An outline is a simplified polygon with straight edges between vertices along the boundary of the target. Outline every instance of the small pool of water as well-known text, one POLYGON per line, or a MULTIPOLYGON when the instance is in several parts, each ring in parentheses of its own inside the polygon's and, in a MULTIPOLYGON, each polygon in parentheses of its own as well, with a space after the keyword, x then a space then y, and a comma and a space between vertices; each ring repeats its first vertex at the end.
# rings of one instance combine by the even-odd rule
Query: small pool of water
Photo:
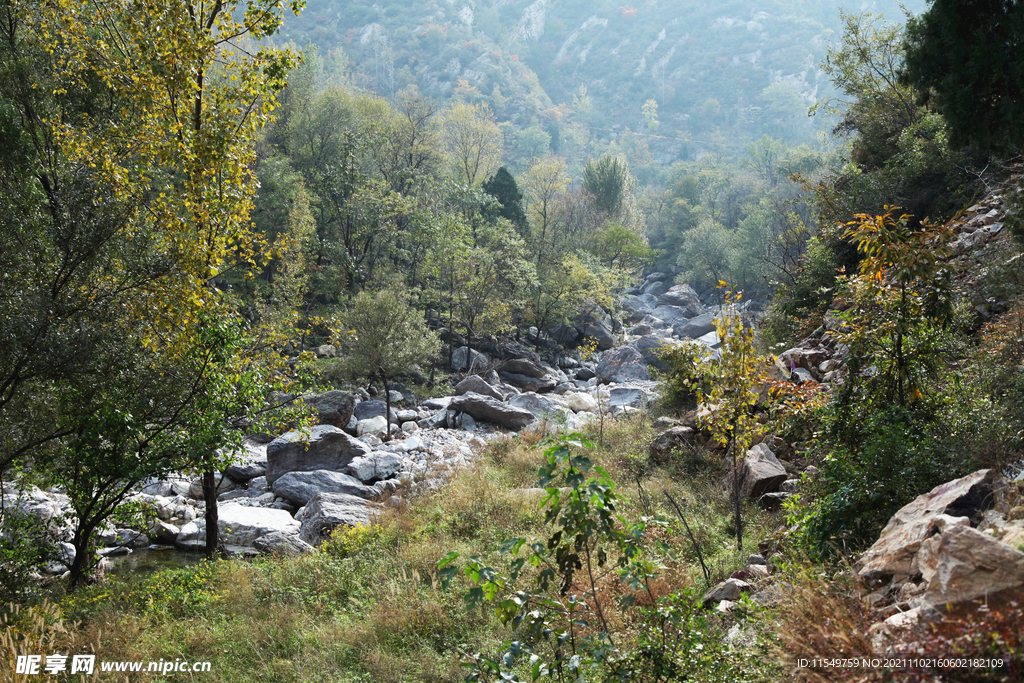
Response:
POLYGON ((191 566, 198 564, 205 558, 205 554, 201 552, 189 552, 180 550, 170 546, 152 545, 146 548, 135 550, 128 555, 108 558, 110 565, 109 574, 123 576, 128 574, 151 573, 167 569, 191 566))

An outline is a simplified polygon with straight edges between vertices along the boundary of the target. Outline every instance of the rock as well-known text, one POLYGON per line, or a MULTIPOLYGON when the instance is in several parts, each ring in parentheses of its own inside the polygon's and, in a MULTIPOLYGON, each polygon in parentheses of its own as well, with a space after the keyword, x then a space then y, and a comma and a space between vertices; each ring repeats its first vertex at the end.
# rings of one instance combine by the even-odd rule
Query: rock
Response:
POLYGON ((303 401, 314 408, 317 412, 320 424, 332 425, 343 430, 347 425, 356 406, 356 399, 351 393, 340 391, 329 391, 324 393, 303 397, 303 401))
POLYGON ((134 549, 146 548, 151 544, 151 540, 147 534, 131 529, 119 529, 116 530, 116 545, 121 546, 125 546, 134 549))
MULTIPOLYGON (((749 449, 739 466, 740 486, 740 495, 751 500, 757 500, 767 493, 775 492, 787 477, 786 472, 784 468, 766 444, 762 443, 749 449)), ((732 481, 732 474, 727 479, 727 484, 731 491, 732 481)))
POLYGON ((691 443, 694 437, 694 431, 691 427, 683 426, 674 426, 659 434, 653 439, 650 449, 651 457, 657 462, 666 463, 672 452, 691 443))
POLYGON ((745 565, 749 566, 752 565, 767 565, 767 562, 764 556, 760 554, 751 554, 746 560, 745 565))
POLYGON ((598 410, 598 403, 596 399, 589 394, 581 392, 567 392, 562 396, 568 406, 575 412, 594 412, 598 410))
POLYGON ((575 378, 585 382, 596 377, 596 373, 590 368, 584 367, 578 368, 575 373, 575 378))
POLYGON ((414 432, 419 430, 419 426, 416 422, 410 421, 408 422, 404 422, 399 426, 403 432, 409 433, 414 432))
POLYGON ((785 367, 791 370, 795 368, 803 368, 809 372, 818 367, 828 359, 827 352, 819 348, 806 349, 799 347, 795 347, 784 352, 779 356, 785 367))
POLYGON ((667 340, 657 336, 650 334, 634 341, 629 345, 637 350, 642 356, 645 362, 650 366, 654 367, 660 371, 665 371, 669 369, 669 364, 661 359, 658 354, 658 350, 679 343, 672 340, 667 340))
POLYGON ((526 410, 506 405, 490 397, 470 392, 452 399, 450 408, 464 412, 477 420, 494 423, 512 429, 521 429, 535 420, 533 414, 526 410))
POLYGON ((535 362, 526 359, 518 358, 505 361, 498 368, 499 374, 504 373, 512 373, 534 378, 544 378, 548 371, 539 362, 535 362))
POLYGON ((536 378, 531 376, 508 372, 499 372, 501 378, 513 386, 522 391, 542 392, 551 390, 558 384, 557 380, 545 374, 542 378, 536 378))
POLYGON ((494 347, 496 357, 503 359, 526 359, 535 363, 539 363, 541 359, 539 355, 534 350, 522 343, 510 340, 500 342, 494 347))
POLYGON ((490 363, 490 359, 486 354, 473 350, 471 356, 472 362, 467 369, 467 354, 470 349, 466 346, 461 346, 453 352, 451 364, 451 369, 457 371, 467 371, 471 372, 475 370, 480 369, 490 363))
MULTIPOLYGON (((235 490, 236 484, 222 473, 216 473, 214 479, 216 486, 216 496, 235 490)), ((204 499, 203 486, 203 477, 199 476, 190 481, 189 494, 192 498, 199 499, 204 499)))
POLYGON ((923 542, 917 555, 917 564, 926 587, 923 599, 926 603, 938 609, 957 607, 976 600, 984 600, 986 605, 993 605, 1001 598, 1020 595, 1024 589, 1024 554, 965 524, 949 525, 939 534, 933 535, 923 542))
POLYGON ((810 371, 803 368, 797 367, 791 371, 791 381, 797 384, 802 384, 806 383, 817 384, 817 382, 810 371))
POLYGON ((592 313, 582 319, 577 325, 580 335, 585 341, 591 338, 596 339, 597 343, 597 350, 602 351, 614 348, 615 340, 610 325, 599 319, 592 313))
POLYGON ((317 546, 329 537, 332 531, 340 525, 354 526, 371 524, 374 516, 381 506, 361 498, 341 493, 322 492, 313 497, 301 512, 301 538, 310 545, 317 546))
POLYGON ((550 330, 550 336, 554 341, 564 347, 573 347, 581 338, 580 332, 574 326, 562 324, 550 330))
POLYGON ((390 478, 402 469, 404 459, 400 454, 377 451, 368 456, 354 459, 348 464, 348 469, 354 477, 363 482, 368 482, 390 478))
POLYGON ((557 420, 559 416, 565 408, 561 409, 551 401, 533 392, 527 392, 510 398, 507 403, 511 406, 527 410, 535 416, 538 420, 551 422, 557 420))
POLYGON ((751 588, 750 584, 739 579, 731 578, 718 584, 709 590, 704 596, 702 600, 704 606, 707 607, 725 600, 732 602, 738 601, 744 592, 750 592, 751 588))
POLYGON ((358 421, 356 428, 357 436, 372 435, 376 435, 384 433, 388 428, 388 421, 381 415, 358 421))
POLYGON ((652 281, 644 286, 641 290, 642 294, 646 294, 657 298, 669 290, 669 285, 662 281, 652 281))
POLYGON ((174 544, 176 539, 180 532, 180 527, 157 519, 152 522, 150 529, 150 535, 160 543, 169 544, 174 544))
POLYGON ((857 575, 870 586, 882 585, 895 575, 909 576, 917 553, 937 518, 944 515, 948 518, 966 517, 970 520, 979 521, 984 512, 991 506, 995 472, 985 469, 943 484, 920 496, 893 515, 875 543, 862 554, 854 566, 857 575))
MULTIPOLYGON (((225 545, 252 547, 256 539, 274 532, 279 532, 293 536, 299 533, 301 526, 287 511, 261 507, 245 506, 235 502, 219 506, 218 515, 219 540, 225 545)), ((183 526, 176 540, 176 546, 189 550, 200 550, 205 548, 206 538, 205 519, 199 518, 183 526)))
POLYGON ((446 410, 454 397, 446 396, 445 397, 431 398, 422 402, 422 407, 433 412, 446 410))
POLYGON ((278 531, 274 531, 258 538, 254 542, 254 548, 262 553, 283 557, 293 557, 307 553, 315 549, 298 536, 288 534, 278 531))
POLYGON ((370 454, 371 450, 368 445, 352 437, 336 427, 329 425, 319 425, 306 430, 292 431, 276 438, 267 447, 268 463, 266 477, 269 484, 273 484, 279 477, 288 472, 322 470, 339 470, 347 466, 352 459, 370 454))
POLYGON ((329 344, 325 344, 318 347, 316 353, 317 358, 333 358, 337 356, 337 350, 335 346, 329 344))
MULTIPOLYGON (((353 415, 357 421, 361 421, 376 417, 383 417, 386 413, 387 408, 386 401, 375 399, 374 400, 364 401, 357 403, 353 411, 353 415)), ((398 416, 393 407, 389 416, 390 416, 390 422, 398 422, 398 416)))
POLYGON ((779 491, 762 494, 757 500, 758 505, 763 509, 769 511, 776 511, 781 509, 786 500, 792 497, 792 493, 779 491))
POLYGON ((244 484, 258 477, 263 477, 266 473, 266 467, 259 464, 238 464, 228 466, 225 470, 224 474, 235 483, 240 484, 244 484))
POLYGON ((674 333, 681 338, 691 338, 696 339, 716 330, 716 320, 718 313, 712 312, 708 312, 695 317, 682 324, 674 327, 674 333))
POLYGON ((455 386, 455 395, 462 395, 468 392, 472 392, 494 398, 498 400, 503 400, 504 396, 478 375, 469 375, 455 386))
POLYGON ((657 306, 673 306, 688 309, 687 317, 694 317, 703 313, 703 307, 697 294, 689 285, 683 284, 679 284, 671 287, 657 298, 657 306))
POLYGON ((273 483, 273 493, 299 506, 305 505, 320 492, 340 493, 365 498, 373 497, 374 492, 357 479, 343 473, 325 470, 288 472, 273 483))
POLYGON ((609 393, 608 406, 613 408, 619 406, 627 406, 642 409, 646 409, 653 403, 653 399, 642 389, 630 387, 615 387, 609 393))
POLYGON ((649 380, 650 376, 647 368, 647 364, 640 352, 630 346, 624 346, 611 350, 603 355, 595 371, 598 378, 604 382, 627 382, 631 380, 649 380))
POLYGON ((647 322, 654 327, 671 327, 677 325, 683 325, 694 315, 689 308, 667 305, 659 305, 651 311, 651 319, 645 317, 642 322, 647 322), (659 326, 653 323, 653 319, 659 320, 664 324, 659 326))

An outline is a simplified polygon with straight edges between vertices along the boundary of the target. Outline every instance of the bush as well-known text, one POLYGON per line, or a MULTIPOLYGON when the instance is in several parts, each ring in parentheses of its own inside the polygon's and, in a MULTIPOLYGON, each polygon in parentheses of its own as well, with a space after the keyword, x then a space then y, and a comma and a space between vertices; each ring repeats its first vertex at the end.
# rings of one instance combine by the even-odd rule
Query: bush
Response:
POLYGON ((656 352, 661 360, 670 367, 661 375, 663 390, 663 405, 669 408, 683 410, 695 407, 698 394, 705 393, 709 390, 710 377, 707 361, 710 354, 705 346, 697 341, 660 347, 656 352))

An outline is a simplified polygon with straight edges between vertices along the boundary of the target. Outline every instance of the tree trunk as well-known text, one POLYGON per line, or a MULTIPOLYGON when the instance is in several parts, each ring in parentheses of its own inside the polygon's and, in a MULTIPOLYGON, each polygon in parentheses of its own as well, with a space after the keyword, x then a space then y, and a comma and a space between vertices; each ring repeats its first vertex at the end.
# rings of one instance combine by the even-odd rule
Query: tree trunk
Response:
POLYGON ((733 475, 733 488, 734 510, 737 544, 737 551, 742 551, 742 519, 740 495, 740 475, 737 464, 737 459, 735 449, 735 440, 729 445, 733 475))
POLYGON ((391 434, 391 422, 390 418, 391 412, 390 383, 387 377, 381 374, 381 378, 384 388, 386 408, 385 418, 386 422, 386 436, 385 441, 390 440, 391 434))
POLYGON ((74 560, 69 568, 70 574, 69 580, 72 589, 78 588, 85 583, 87 566, 89 541, 93 532, 94 527, 91 523, 84 526, 76 526, 73 542, 76 552, 74 560))
POLYGON ((219 545, 219 518, 217 502, 217 490, 216 473, 213 466, 212 458, 208 458, 203 474, 203 493, 205 504, 206 539, 205 554, 207 559, 212 560, 216 558, 219 545))

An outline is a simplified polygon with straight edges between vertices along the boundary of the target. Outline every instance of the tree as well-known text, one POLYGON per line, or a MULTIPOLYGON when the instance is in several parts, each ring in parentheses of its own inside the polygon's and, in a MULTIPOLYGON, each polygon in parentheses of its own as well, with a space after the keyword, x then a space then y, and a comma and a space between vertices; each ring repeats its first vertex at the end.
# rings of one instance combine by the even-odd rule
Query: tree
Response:
POLYGON ((633 188, 633 179, 629 172, 625 159, 606 153, 597 160, 589 159, 583 170, 582 183, 584 190, 593 196, 596 210, 614 217, 619 215, 633 188))
POLYGON ((555 207, 557 198, 565 192, 569 182, 564 158, 550 156, 535 160, 534 165, 523 174, 522 179, 525 199, 527 203, 527 211, 532 222, 533 239, 537 244, 537 254, 539 259, 546 249, 546 245, 550 237, 549 233, 555 220, 555 207))
POLYGON ((392 285, 375 292, 363 291, 357 295, 339 321, 338 336, 354 367, 367 376, 380 380, 383 385, 387 410, 388 433, 390 434, 390 417, 391 413, 390 384, 395 377, 409 371, 411 364, 423 362, 436 354, 440 343, 436 334, 427 327, 421 313, 414 308, 406 295, 392 285))
POLYGON ((468 185, 476 185, 493 175, 500 166, 503 154, 503 137, 501 131, 493 121, 490 111, 486 105, 480 104, 455 103, 443 114, 442 139, 448 156, 452 175, 468 185))
POLYGON ((900 73, 900 82, 915 89, 920 104, 933 103, 948 123, 952 143, 957 146, 972 144, 993 152, 1015 153, 1024 141, 1024 134, 1020 122, 1024 116, 1024 6, 1012 0, 932 0, 930 8, 922 16, 909 18, 905 37, 905 64, 900 73))
POLYGON ((676 279, 681 282, 719 282, 727 275, 734 248, 735 236, 720 224, 708 218, 702 218, 696 227, 686 233, 683 240, 683 248, 676 263, 684 269, 676 279))
POLYGON ((499 205, 493 213, 495 217, 501 217, 510 221, 522 234, 527 230, 528 222, 522 205, 523 195, 520 191, 515 180, 505 167, 500 167, 495 174, 482 185, 482 189, 496 199, 499 205))

